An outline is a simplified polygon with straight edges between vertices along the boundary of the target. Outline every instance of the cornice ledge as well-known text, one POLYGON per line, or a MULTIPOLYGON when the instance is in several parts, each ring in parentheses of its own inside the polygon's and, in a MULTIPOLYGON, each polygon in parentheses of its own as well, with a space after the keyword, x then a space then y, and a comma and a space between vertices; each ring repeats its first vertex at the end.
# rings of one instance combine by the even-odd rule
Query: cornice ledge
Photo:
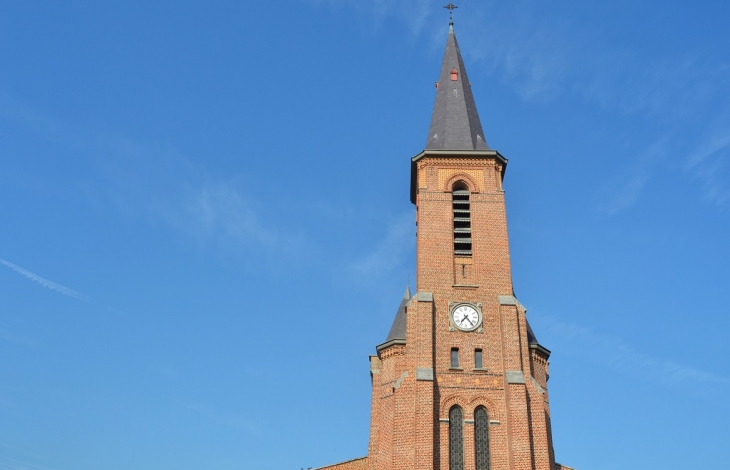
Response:
POLYGON ((376 347, 376 351, 379 352, 383 351, 383 350, 395 345, 405 345, 407 340, 403 339, 394 339, 389 341, 388 341, 377 346, 376 347))
POLYGON ((508 160, 496 150, 442 150, 426 149, 411 159, 414 163, 425 157, 429 156, 447 158, 481 157, 496 157, 506 164, 508 160))
POLYGON ((543 354, 547 357, 549 358, 551 351, 538 343, 533 343, 529 345, 530 349, 534 349, 543 354))
POLYGON ((417 183, 417 162, 425 157, 453 158, 457 159, 462 158, 466 158, 493 157, 501 162, 502 166, 501 171, 501 178, 503 179, 506 172, 507 164, 508 160, 496 150, 444 150, 426 149, 417 155, 411 158, 411 173, 410 196, 410 201, 416 205, 416 197, 418 192, 417 183))
POLYGON ((515 296, 511 295, 500 295, 499 294, 498 299, 500 305, 507 305, 520 307, 525 310, 525 307, 517 300, 515 296))

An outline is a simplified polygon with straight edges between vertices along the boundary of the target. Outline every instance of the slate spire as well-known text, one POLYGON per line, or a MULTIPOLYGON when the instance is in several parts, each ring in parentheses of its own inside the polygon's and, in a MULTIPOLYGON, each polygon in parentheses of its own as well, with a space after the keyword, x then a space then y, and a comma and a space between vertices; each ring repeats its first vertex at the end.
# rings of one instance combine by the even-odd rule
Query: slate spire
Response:
POLYGON ((406 307, 412 296, 409 287, 407 287, 400 305, 397 312, 390 331, 386 340, 386 343, 393 340, 406 340, 406 330, 407 318, 406 307))
POLYGON ((452 25, 450 24, 446 47, 438 83, 435 103, 426 146, 426 150, 489 150, 485 140, 482 128, 465 68, 452 25))

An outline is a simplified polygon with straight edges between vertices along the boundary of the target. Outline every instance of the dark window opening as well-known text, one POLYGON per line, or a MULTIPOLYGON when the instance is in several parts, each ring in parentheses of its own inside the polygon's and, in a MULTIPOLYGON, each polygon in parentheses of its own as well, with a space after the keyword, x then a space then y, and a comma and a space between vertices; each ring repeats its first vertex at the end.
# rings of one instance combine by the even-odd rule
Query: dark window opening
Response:
POLYGON ((475 366, 474 367, 478 369, 482 369, 483 367, 483 354, 482 349, 476 349, 475 351, 474 362, 475 366))
POLYGON ((453 406, 449 412, 449 470, 464 470, 463 445, 463 416, 461 408, 458 406, 453 406))
POLYGON ((463 182, 458 182, 454 187, 452 195, 453 207, 454 252, 457 256, 472 256, 472 251, 471 213, 470 208, 470 193, 466 186, 463 182))
POLYGON ((475 410, 474 418, 475 422, 475 464, 476 470, 490 470, 489 440, 489 420, 487 411, 482 405, 475 410))
POLYGON ((459 368, 459 349, 457 348, 452 348, 451 351, 451 368, 459 368))

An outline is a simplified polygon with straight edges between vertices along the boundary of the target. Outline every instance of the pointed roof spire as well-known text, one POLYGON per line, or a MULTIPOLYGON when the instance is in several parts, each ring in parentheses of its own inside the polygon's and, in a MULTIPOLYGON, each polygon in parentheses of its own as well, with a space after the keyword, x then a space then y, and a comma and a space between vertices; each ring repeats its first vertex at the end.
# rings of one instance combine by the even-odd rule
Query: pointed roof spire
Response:
POLYGON ((448 37, 437 88, 436 98, 426 145, 426 149, 441 150, 489 150, 485 140, 482 128, 463 61, 451 22, 449 29, 448 37))
POLYGON ((403 298, 400 304, 392 325, 391 329, 387 337, 386 342, 387 343, 393 340, 406 340, 406 335, 407 317, 406 306, 412 297, 409 286, 407 287, 403 298))

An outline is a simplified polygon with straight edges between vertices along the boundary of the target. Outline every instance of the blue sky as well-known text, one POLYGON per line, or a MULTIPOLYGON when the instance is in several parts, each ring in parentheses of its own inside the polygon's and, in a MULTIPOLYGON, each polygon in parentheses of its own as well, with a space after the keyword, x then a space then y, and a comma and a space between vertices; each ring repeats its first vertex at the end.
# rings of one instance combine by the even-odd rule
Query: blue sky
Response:
MULTIPOLYGON (((0 11, 0 469, 300 469, 366 455, 370 392, 368 356, 384 340, 408 279, 414 284, 414 210, 408 199, 410 158, 424 147, 449 20, 441 1, 312 0, 269 2, 4 1, 0 11)), ((580 469, 723 468, 730 457, 730 369, 725 361, 730 277, 730 9, 725 2, 529 1, 463 1, 455 13, 456 28, 488 143, 510 160, 505 182, 515 290, 541 343, 552 350, 550 389, 557 460, 580 469)))

